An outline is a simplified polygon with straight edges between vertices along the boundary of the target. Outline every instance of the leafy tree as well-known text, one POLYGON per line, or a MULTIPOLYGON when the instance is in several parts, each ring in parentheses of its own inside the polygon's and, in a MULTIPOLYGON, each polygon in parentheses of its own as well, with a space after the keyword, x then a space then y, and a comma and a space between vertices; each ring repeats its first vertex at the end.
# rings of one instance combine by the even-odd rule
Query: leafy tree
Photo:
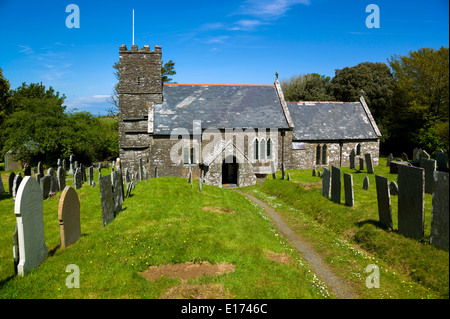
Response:
POLYGON ((164 64, 163 61, 161 62, 163 63, 162 70, 162 82, 165 83, 169 83, 173 80, 169 76, 175 75, 176 73, 175 68, 174 70, 175 62, 172 61, 174 60, 170 60, 164 64))
MULTIPOLYGON (((9 114, 11 110, 10 82, 3 76, 3 71, 0 67, 0 133, 2 130, 2 126, 7 114, 9 114)), ((3 155, 1 151, 3 147, 3 143, 0 135, 0 158, 3 158, 3 155)))
POLYGON ((334 97, 329 93, 330 77, 325 76, 315 73, 310 74, 302 75, 297 75, 292 77, 288 80, 282 80, 281 85, 286 101, 325 101, 334 100, 334 97))

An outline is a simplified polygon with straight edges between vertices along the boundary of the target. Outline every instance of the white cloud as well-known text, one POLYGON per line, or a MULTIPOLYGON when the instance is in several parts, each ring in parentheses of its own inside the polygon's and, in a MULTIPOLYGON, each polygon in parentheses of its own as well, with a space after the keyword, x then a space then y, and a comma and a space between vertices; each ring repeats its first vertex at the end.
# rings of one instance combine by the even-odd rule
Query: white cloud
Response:
POLYGON ((303 4, 307 5, 310 4, 310 0, 246 0, 244 4, 240 8, 238 14, 257 16, 269 20, 278 19, 286 14, 286 12, 290 10, 292 6, 299 4, 303 4))
POLYGON ((33 49, 29 46, 25 45, 18 45, 21 49, 18 51, 21 53, 28 54, 32 54, 34 53, 33 49))

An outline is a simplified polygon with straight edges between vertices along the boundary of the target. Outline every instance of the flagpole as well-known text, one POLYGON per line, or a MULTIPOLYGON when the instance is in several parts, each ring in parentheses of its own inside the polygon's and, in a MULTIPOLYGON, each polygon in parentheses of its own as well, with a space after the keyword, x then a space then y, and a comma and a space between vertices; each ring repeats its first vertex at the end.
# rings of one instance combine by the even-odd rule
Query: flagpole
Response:
POLYGON ((132 30, 132 43, 134 46, 134 8, 133 10, 133 15, 132 30))

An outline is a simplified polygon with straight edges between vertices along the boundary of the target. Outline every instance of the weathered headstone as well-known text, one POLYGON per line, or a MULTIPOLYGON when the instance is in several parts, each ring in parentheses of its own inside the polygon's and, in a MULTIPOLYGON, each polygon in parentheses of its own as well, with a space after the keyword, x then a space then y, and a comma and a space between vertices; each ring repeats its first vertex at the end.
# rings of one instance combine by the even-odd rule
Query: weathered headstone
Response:
POLYGON ((23 168, 24 176, 31 176, 31 167, 29 163, 25 163, 23 168))
POLYGON ((155 178, 159 177, 158 176, 158 168, 156 165, 154 170, 155 174, 155 178))
POLYGON ((341 171, 339 168, 332 166, 331 173, 331 200, 336 203, 340 203, 341 193, 341 171))
POLYGON ((12 195, 14 199, 17 197, 17 192, 21 183, 23 179, 20 172, 15 176, 13 183, 12 195))
POLYGON ((103 226, 107 225, 113 220, 115 216, 114 211, 114 206, 112 189, 111 176, 107 175, 108 176, 103 176, 99 178, 100 195, 101 205, 102 216, 103 226))
POLYGON ((369 188, 369 180, 368 176, 365 176, 364 180, 363 181, 363 186, 362 186, 364 190, 368 190, 369 188))
POLYGON ((344 181, 345 201, 345 205, 351 207, 354 205, 354 201, 353 184, 353 176, 350 174, 344 173, 343 177, 344 181))
POLYGON ((449 250, 449 173, 437 171, 433 173, 435 182, 432 200, 431 231, 430 229, 430 243, 439 248, 449 250))
MULTIPOLYGON (((287 180, 290 181, 290 173, 288 173, 287 176, 287 180)), ((319 171, 319 173, 320 173, 320 172, 319 171)))
POLYGON ((17 267, 19 276, 24 276, 26 272, 40 265, 47 256, 47 247, 45 243, 43 215, 43 201, 41 189, 35 179, 29 176, 26 176, 19 187, 15 203, 14 211, 16 216, 16 220, 18 233, 19 253, 19 263, 17 267))
POLYGON ((51 175, 45 175, 41 178, 40 179, 40 184, 41 192, 43 199, 47 199, 49 197, 51 185, 51 175))
POLYGON ((317 174, 316 168, 313 168, 312 172, 312 176, 316 176, 317 174))
POLYGON ((77 192, 72 187, 68 186, 63 189, 59 203, 58 212, 58 216, 60 228, 60 247, 65 248, 72 244, 76 242, 81 235, 80 216, 80 204, 77 192))
POLYGON ((285 178, 285 164, 283 163, 281 163, 282 177, 283 181, 285 178))
POLYGON ((394 154, 390 153, 387 159, 387 163, 386 166, 389 167, 390 167, 391 160, 392 162, 393 160, 393 155, 394 154))
POLYGON ((424 169, 425 175, 425 193, 432 194, 433 192, 434 179, 434 175, 433 175, 436 170, 436 161, 431 159, 424 158, 420 158, 420 167, 424 169))
POLYGON ((395 181, 391 181, 391 184, 390 182, 389 187, 390 195, 394 196, 398 195, 398 186, 395 181))
POLYGON ((370 174, 374 174, 374 168, 372 158, 370 153, 366 153, 365 156, 365 160, 367 168, 367 173, 370 174))
POLYGON ((86 168, 84 164, 79 165, 81 166, 82 177, 82 181, 83 183, 88 181, 87 179, 86 172, 86 168))
POLYGON ((364 160, 361 156, 359 159, 359 170, 362 171, 364 170, 364 160))
POLYGON ((148 170, 144 167, 143 170, 144 172, 145 182, 148 182, 149 176, 148 170))
POLYGON ((74 176, 74 180, 73 187, 76 189, 78 189, 82 188, 83 181, 82 180, 82 173, 80 168, 76 168, 74 176))
POLYGON ((63 167, 61 165, 57 170, 57 176, 58 186, 59 190, 64 190, 66 186, 65 172, 63 167))
POLYGON ((62 159, 62 167, 64 170, 65 173, 67 169, 66 164, 66 159, 62 159))
POLYGON ((38 173, 42 174, 40 175, 43 176, 44 176, 44 170, 43 166, 41 162, 38 162, 38 173))
POLYGON ((421 151, 421 149, 415 148, 413 150, 413 161, 419 160, 419 155, 421 151))
POLYGON ((133 175, 133 180, 135 183, 135 185, 138 185, 139 183, 138 172, 135 172, 133 175))
POLYGON ((392 219, 392 215, 391 202, 390 197, 389 182, 388 178, 379 175, 375 175, 377 195, 378 210, 379 218, 380 223, 386 227, 393 228, 392 219))
POLYGON ((419 238, 423 237, 424 231, 424 170, 421 168, 399 165, 398 168, 398 186, 399 190, 398 199, 398 228, 399 232, 408 237, 419 238))
POLYGON ((126 194, 126 198, 129 198, 130 194, 131 196, 131 191, 133 187, 132 182, 127 182, 126 185, 127 190, 126 194))
POLYGON ((143 164, 142 157, 140 157, 139 160, 139 164, 138 177, 139 181, 142 181, 144 178, 143 168, 143 164))
POLYGON ((448 172, 447 163, 446 153, 442 151, 438 151, 437 153, 436 151, 437 170, 439 171, 448 172))
POLYGON ((322 189, 322 195, 327 198, 330 198, 331 180, 331 171, 327 168, 323 168, 323 172, 322 189))
POLYGON ((69 159, 69 166, 70 164, 69 168, 68 175, 72 175, 74 174, 73 159, 72 154, 69 159))
POLYGON ((111 173, 112 190, 114 215, 115 214, 116 215, 122 210, 123 196, 123 185, 121 182, 121 177, 120 179, 121 172, 120 170, 116 170, 111 173))
POLYGON ((14 194, 13 193, 13 187, 14 181, 16 174, 13 172, 11 172, 8 179, 8 190, 10 195, 14 194))
POLYGON ((4 194, 5 192, 4 186, 3 183, 1 176, 1 173, 0 175, 0 195, 4 194))
POLYGON ((41 181, 42 175, 39 173, 37 173, 35 177, 36 181, 40 184, 40 179, 41 181))
POLYGON ((356 153, 354 149, 353 148, 349 156, 350 168, 351 169, 355 169, 356 167, 356 153))
POLYGON ((276 179, 276 172, 275 165, 273 161, 270 162, 271 168, 272 178, 275 179, 276 179))
POLYGON ((401 155, 402 162, 403 161, 409 161, 408 157, 406 153, 402 152, 401 155))
POLYGON ((94 170, 93 166, 91 166, 88 168, 89 174, 88 173, 89 177, 89 186, 95 186, 94 177, 94 170))

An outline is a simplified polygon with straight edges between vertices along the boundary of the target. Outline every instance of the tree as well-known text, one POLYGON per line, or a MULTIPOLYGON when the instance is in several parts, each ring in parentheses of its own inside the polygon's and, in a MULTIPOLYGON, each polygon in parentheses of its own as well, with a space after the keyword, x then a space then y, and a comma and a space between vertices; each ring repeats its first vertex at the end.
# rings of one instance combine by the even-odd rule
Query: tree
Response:
MULTIPOLYGON (((113 93, 111 95, 107 100, 112 106, 107 109, 108 116, 112 117, 117 116, 119 109, 119 100, 118 83, 116 83, 113 89, 113 93)), ((174 60, 170 60, 166 64, 163 63, 161 71, 162 75, 162 83, 169 83, 173 80, 169 76, 177 74, 174 68, 175 64, 174 60)), ((114 75, 117 81, 119 81, 119 62, 115 62, 113 66, 114 71, 114 75)))
POLYGON ((442 46, 439 50, 428 48, 422 48, 416 51, 411 51, 405 56, 393 55, 389 60, 395 82, 395 96, 391 111, 389 113, 390 117, 389 121, 392 128, 392 134, 398 142, 392 141, 391 148, 400 147, 421 147, 432 153, 441 148, 449 151, 449 49, 442 46))
MULTIPOLYGON (((3 76, 3 71, 0 67, 0 133, 3 129, 2 126, 5 119, 8 114, 10 113, 11 109, 11 104, 10 85, 9 81, 3 76)), ((3 155, 1 151, 3 147, 3 142, 0 135, 0 158, 3 158, 3 155)))
POLYGON ((325 76, 315 73, 310 74, 302 75, 297 75, 292 77, 288 80, 282 80, 281 85, 286 101, 327 101, 334 100, 334 97, 330 94, 329 89, 330 81, 330 77, 325 76))

